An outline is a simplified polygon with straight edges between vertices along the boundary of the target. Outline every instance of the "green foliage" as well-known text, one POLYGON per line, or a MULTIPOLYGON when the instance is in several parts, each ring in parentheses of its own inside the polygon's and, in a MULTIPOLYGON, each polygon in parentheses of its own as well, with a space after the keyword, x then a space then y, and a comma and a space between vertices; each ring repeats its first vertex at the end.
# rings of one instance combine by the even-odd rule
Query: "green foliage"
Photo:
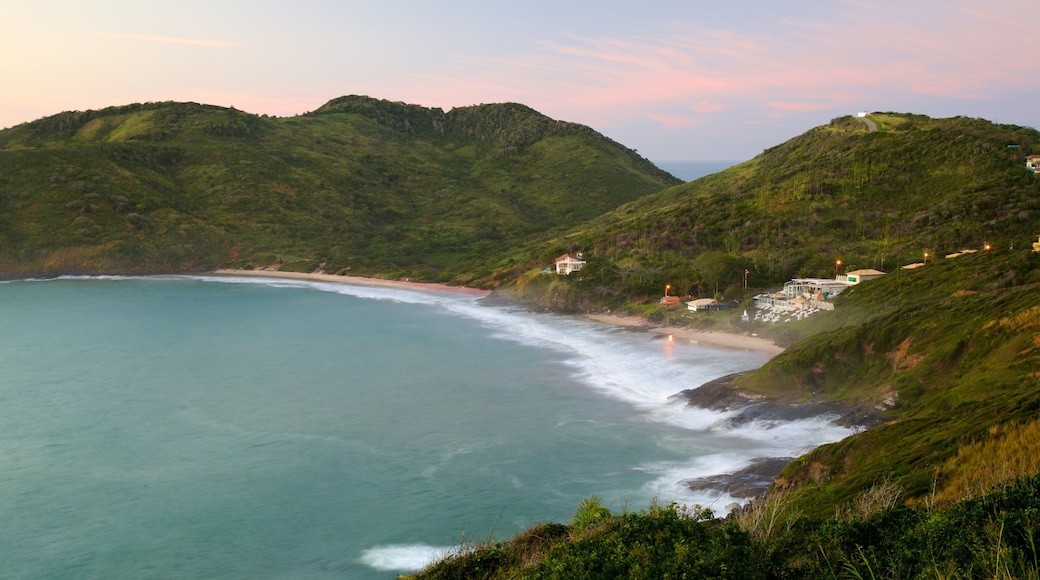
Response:
MULTIPOLYGON (((875 498, 868 501, 876 505, 866 512, 814 518, 793 511, 783 502, 761 507, 766 518, 748 518, 744 513, 722 520, 710 520, 710 513, 673 506, 622 514, 603 521, 589 533, 579 534, 572 527, 543 523, 507 542, 497 542, 449 557, 418 574, 416 578, 789 578, 1037 578, 1040 573, 1037 538, 1040 533, 1040 476, 1020 480, 987 496, 959 502, 945 508, 907 507, 875 498), (766 520, 784 524, 772 527, 769 533, 762 533, 766 520)), ((892 498, 892 488, 883 482, 873 493, 892 498)))
POLYGON ((572 518, 570 523, 571 527, 575 532, 580 533, 584 532, 593 526, 605 520, 611 516, 610 511, 602 505, 602 500, 599 496, 593 495, 579 502, 578 509, 572 518))

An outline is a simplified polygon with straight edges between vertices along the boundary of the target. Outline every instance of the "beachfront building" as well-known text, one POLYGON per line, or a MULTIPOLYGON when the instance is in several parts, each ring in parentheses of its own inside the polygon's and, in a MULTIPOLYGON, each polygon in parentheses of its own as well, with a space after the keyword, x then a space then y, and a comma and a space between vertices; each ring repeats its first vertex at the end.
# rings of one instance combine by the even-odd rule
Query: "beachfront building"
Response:
POLYGON ((872 269, 861 269, 837 275, 835 279, 803 278, 795 278, 785 284, 782 291, 758 295, 754 296, 756 311, 753 320, 767 323, 784 322, 801 319, 824 310, 834 310, 833 298, 853 285, 884 276, 884 272, 872 269))
POLYGON ((785 283, 783 293, 787 300, 793 300, 798 297, 808 300, 826 301, 833 298, 852 285, 848 282, 835 279, 797 278, 785 283))
POLYGON ((693 300, 686 303, 689 310, 695 312, 702 311, 715 311, 720 309, 720 306, 717 300, 710 298, 703 298, 701 299, 693 300))
POLYGON ((587 262, 582 260, 582 254, 578 253, 575 258, 568 254, 564 254, 555 259, 555 267, 558 275, 568 275, 573 272, 579 271, 587 262))

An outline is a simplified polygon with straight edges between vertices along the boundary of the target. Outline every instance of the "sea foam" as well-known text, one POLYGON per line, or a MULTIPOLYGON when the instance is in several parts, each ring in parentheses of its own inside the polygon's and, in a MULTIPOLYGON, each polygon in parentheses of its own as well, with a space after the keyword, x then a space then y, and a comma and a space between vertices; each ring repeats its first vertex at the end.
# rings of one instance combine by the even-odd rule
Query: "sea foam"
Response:
POLYGON ((418 544, 408 545, 390 545, 371 548, 362 552, 360 559, 362 563, 376 570, 383 571, 417 571, 436 561, 444 558, 456 552, 455 548, 440 547, 418 544))

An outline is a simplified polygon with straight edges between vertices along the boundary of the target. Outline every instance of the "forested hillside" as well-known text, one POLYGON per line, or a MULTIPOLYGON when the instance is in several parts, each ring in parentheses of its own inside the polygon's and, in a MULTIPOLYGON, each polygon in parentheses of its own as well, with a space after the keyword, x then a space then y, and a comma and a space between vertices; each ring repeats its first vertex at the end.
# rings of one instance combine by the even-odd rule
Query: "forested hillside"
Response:
POLYGON ((518 104, 481 105, 448 111, 358 97, 342 97, 306 115, 281 119, 191 103, 152 103, 57 115, 0 131, 0 273, 184 271, 232 265, 290 264, 295 268, 383 276, 466 281, 485 269, 494 256, 527 236, 557 227, 574 225, 648 193, 681 183, 628 149, 583 126, 554 120, 518 104))

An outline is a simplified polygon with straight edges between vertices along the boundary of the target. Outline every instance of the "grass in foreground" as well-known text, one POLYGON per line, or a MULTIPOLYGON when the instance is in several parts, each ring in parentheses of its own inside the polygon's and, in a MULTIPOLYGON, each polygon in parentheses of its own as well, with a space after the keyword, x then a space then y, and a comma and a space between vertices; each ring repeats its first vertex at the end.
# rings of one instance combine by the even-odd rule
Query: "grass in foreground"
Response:
POLYGON ((593 497, 583 502, 570 525, 543 522, 507 541, 491 542, 466 550, 434 564, 416 575, 416 579, 509 578, 727 578, 1040 578, 1040 477, 1033 476, 982 497, 964 500, 945 508, 907 507, 900 501, 900 488, 883 481, 828 519, 803 516, 775 495, 723 520, 712 519, 711 511, 674 505, 666 507, 653 506, 637 513, 605 514, 593 497))

